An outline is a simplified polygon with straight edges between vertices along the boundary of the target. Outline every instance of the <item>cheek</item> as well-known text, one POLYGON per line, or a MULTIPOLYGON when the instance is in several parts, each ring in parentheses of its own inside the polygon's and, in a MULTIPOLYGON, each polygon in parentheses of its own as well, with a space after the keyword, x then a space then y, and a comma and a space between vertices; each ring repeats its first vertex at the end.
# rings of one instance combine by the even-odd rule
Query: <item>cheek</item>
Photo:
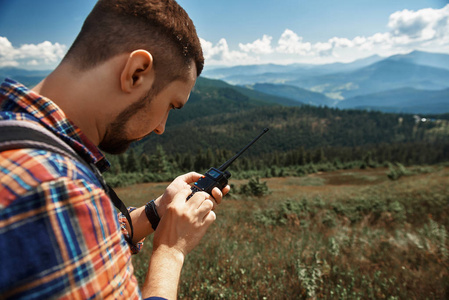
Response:
POLYGON ((151 117, 147 115, 142 114, 138 114, 134 120, 128 125, 130 125, 128 129, 129 134, 133 136, 133 138, 139 138, 147 134, 152 131, 151 126, 152 128, 153 124, 151 117))
POLYGON ((168 113, 164 110, 157 107, 148 107, 150 108, 140 110, 129 122, 126 130, 129 137, 133 139, 141 138, 147 135, 156 129, 163 120, 167 117, 168 113))

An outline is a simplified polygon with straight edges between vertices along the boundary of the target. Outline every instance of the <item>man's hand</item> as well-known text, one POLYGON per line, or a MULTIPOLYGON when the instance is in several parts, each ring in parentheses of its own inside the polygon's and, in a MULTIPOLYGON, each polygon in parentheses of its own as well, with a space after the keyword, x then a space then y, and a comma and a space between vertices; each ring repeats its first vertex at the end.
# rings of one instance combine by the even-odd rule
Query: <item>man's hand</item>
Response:
POLYGON ((186 256, 199 242, 208 228, 216 218, 216 216, 213 210, 214 202, 211 196, 204 192, 197 192, 190 200, 186 202, 186 198, 191 194, 190 187, 182 190, 176 194, 172 201, 167 207, 165 213, 160 222, 155 234, 153 241, 153 246, 156 251, 159 246, 172 248, 186 256))
POLYGON ((167 206, 164 214, 155 233, 153 241, 153 253, 150 261, 150 265, 142 292, 144 297, 155 296, 165 297, 168 299, 176 299, 176 294, 182 267, 185 257, 200 241, 206 232, 207 228, 215 221, 217 215, 213 212, 214 202, 211 196, 204 192, 198 192, 188 201, 185 199, 192 193, 189 186, 176 193, 172 200, 167 206))
MULTIPOLYGON (((162 219, 165 214, 167 207, 178 193, 183 190, 190 190, 191 184, 199 180, 202 175, 195 172, 191 172, 177 177, 166 189, 163 195, 155 200, 156 207, 159 217, 162 219)), ((145 207, 143 206, 130 213, 132 220, 134 232, 133 241, 135 244, 153 232, 145 213, 145 207)), ((221 191, 217 188, 213 189, 211 198, 213 205, 212 211, 216 206, 216 205, 221 203, 222 197, 228 193, 230 189, 229 184, 221 191)), ((129 225, 127 224, 128 233, 129 231, 129 225)), ((186 198, 190 195, 189 193, 186 198)))
MULTIPOLYGON (((167 187, 163 195, 156 199, 155 202, 158 214, 162 218, 165 212, 167 205, 171 203, 174 197, 177 193, 183 189, 188 188, 190 189, 191 184, 199 180, 203 175, 195 172, 192 172, 179 176, 167 187)), ((229 184, 222 191, 218 188, 214 188, 212 192, 213 202, 213 209, 215 209, 216 205, 221 203, 222 197, 228 193, 230 189, 229 184)))

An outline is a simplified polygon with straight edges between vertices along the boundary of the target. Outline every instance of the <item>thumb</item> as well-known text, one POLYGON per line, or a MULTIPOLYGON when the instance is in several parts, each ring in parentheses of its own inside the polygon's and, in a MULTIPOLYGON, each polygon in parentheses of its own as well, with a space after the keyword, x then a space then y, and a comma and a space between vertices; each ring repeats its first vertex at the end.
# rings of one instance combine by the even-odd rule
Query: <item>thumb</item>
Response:
POLYGON ((193 183, 199 180, 203 175, 195 172, 189 172, 189 173, 182 175, 177 178, 179 178, 184 181, 188 183, 188 184, 193 183))

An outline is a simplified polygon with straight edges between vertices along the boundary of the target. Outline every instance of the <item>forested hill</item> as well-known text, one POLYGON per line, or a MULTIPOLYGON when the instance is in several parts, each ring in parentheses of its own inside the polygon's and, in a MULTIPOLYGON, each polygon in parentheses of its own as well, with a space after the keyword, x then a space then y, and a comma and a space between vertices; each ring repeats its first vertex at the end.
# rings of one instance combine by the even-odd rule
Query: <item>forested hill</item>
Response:
POLYGON ((200 78, 187 104, 182 110, 171 112, 164 135, 160 136, 152 135, 139 143, 136 149, 150 155, 154 153, 157 143, 170 155, 181 154, 193 154, 210 149, 226 150, 233 153, 241 148, 266 127, 270 128, 270 132, 248 152, 255 155, 292 151, 301 147, 308 149, 327 147, 348 147, 428 141, 432 142, 446 140, 449 133, 448 122, 442 119, 448 116, 433 116, 422 123, 422 117, 405 114, 392 114, 352 110, 342 110, 324 107, 315 107, 304 105, 298 107, 286 106, 287 99, 271 96, 245 88, 232 86, 220 81, 200 78))

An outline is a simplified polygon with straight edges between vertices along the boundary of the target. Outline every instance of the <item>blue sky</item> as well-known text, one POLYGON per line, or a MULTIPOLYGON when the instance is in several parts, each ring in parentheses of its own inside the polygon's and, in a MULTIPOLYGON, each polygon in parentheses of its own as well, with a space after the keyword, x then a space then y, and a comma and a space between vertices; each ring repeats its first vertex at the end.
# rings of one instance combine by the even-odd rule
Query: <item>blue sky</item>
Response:
MULTIPOLYGON (((347 62, 375 54, 386 56, 398 53, 406 53, 416 49, 435 52, 449 53, 449 0, 348 0, 344 1, 326 0, 261 0, 257 1, 239 0, 178 0, 194 21, 204 49, 206 60, 206 66, 268 63, 316 63, 347 62)), ((96 1, 92 0, 0 0, 0 66, 13 66, 31 69, 50 69, 57 65, 78 33, 83 21, 96 1)))

